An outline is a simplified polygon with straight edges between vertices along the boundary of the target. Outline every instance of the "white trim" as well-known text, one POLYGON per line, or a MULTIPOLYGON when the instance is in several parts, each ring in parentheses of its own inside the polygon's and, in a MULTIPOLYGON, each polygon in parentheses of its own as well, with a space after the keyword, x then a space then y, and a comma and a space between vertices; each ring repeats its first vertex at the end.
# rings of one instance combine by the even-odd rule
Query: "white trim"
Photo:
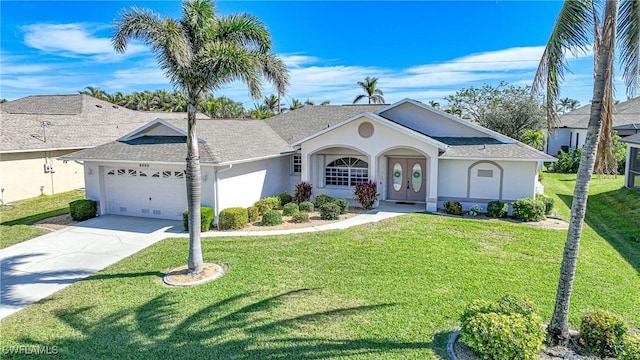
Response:
POLYGON ((292 146, 296 146, 340 127, 363 117, 397 131, 418 140, 433 146, 441 150, 446 150, 449 146, 428 136, 406 127, 386 119, 376 114, 364 113, 360 113, 337 124, 322 130, 316 133, 302 139, 290 145, 292 146))
POLYGON ((176 127, 168 123, 160 118, 156 118, 156 119, 129 133, 116 140, 117 141, 127 141, 135 139, 139 137, 144 136, 143 132, 153 126, 160 124, 165 126, 174 131, 175 131, 184 136, 187 136, 187 133, 183 130, 176 127))
POLYGON ((412 104, 424 110, 431 112, 468 127, 491 136, 492 137, 498 140, 508 143, 519 142, 514 139, 466 120, 448 113, 438 110, 416 100, 406 98, 375 112, 375 114, 379 115, 389 110, 406 103, 412 104))
POLYGON ((520 158, 501 158, 479 157, 462 157, 442 156, 437 157, 442 160, 481 160, 504 161, 527 162, 537 162, 541 161, 548 162, 553 162, 559 160, 556 158, 552 159, 544 158, 540 158, 538 159, 534 158, 530 159, 520 158))
POLYGON ((224 166, 228 165, 239 164, 256 161, 271 159, 281 157, 289 156, 292 154, 289 152, 287 153, 282 153, 275 155, 270 155, 259 157, 245 159, 223 162, 212 164, 215 166, 224 166))

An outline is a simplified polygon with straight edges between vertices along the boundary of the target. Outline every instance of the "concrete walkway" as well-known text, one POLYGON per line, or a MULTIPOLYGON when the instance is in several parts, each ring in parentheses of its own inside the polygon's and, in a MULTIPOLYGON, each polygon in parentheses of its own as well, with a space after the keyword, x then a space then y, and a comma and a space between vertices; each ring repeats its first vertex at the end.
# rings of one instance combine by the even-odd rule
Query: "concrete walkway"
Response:
MULTIPOLYGON (((188 237, 180 221, 104 215, 0 250, 0 319, 5 317, 133 254, 161 240, 171 237, 188 237)), ((336 229, 344 229, 354 226, 383 220, 403 214, 424 211, 424 205, 399 205, 383 202, 379 208, 346 220, 315 227, 297 229, 264 231, 215 231, 203 233, 202 237, 237 236, 261 236, 311 232, 336 229)))

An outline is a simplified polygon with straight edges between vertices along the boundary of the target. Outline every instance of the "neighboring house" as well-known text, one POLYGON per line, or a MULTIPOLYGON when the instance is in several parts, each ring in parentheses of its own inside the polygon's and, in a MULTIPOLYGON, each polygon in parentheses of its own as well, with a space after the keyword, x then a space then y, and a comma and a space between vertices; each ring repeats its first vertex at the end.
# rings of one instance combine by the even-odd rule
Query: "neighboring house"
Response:
POLYGON ((169 116, 179 118, 185 117, 185 113, 158 113, 134 111, 83 94, 53 95, 31 96, 0 104, 0 198, 4 203, 37 196, 43 194, 52 194, 84 187, 84 173, 82 164, 72 161, 56 160, 61 156, 80 150, 111 142, 156 118, 169 116))
MULTIPOLYGON (((572 149, 583 148, 586 137, 590 113, 590 104, 589 104, 560 116, 560 122, 554 129, 553 133, 549 134, 547 143, 546 152, 551 155, 556 156, 562 151, 567 152, 572 149)), ((621 138, 636 133, 640 133, 640 96, 627 101, 619 103, 614 106, 613 119, 613 128, 621 138)))
MULTIPOLYGON (((357 183, 371 180, 377 183, 381 200, 424 204, 425 210, 434 211, 448 200, 460 201, 466 208, 478 204, 484 206, 491 200, 510 202, 522 197, 534 198, 537 184, 537 165, 539 161, 554 161, 552 157, 515 140, 407 98, 393 105, 376 105, 308 106, 263 120, 218 120, 197 122, 202 172, 202 205, 214 207, 216 212, 232 206, 250 207, 257 199, 283 192, 292 193, 296 183, 304 180, 313 184, 313 195, 324 194, 348 199, 353 203, 353 191, 357 183)), ((84 161, 87 198, 99 201, 100 213, 178 219, 187 206, 185 175, 186 121, 157 119, 113 142, 63 156, 64 161, 84 161)))
POLYGON ((625 174, 625 186, 633 189, 640 190, 640 133, 629 136, 621 140, 622 141, 627 143, 627 152, 625 174))

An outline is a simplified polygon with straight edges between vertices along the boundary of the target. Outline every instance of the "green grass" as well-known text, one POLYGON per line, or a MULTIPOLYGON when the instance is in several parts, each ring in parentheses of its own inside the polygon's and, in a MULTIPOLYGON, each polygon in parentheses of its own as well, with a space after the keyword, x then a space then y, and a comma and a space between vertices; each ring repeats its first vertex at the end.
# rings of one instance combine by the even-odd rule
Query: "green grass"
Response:
POLYGON ((78 190, 52 195, 44 195, 34 198, 14 202, 11 206, 0 206, 0 248, 4 248, 46 233, 46 231, 34 228, 30 226, 41 220, 69 213, 69 202, 79 199, 84 199, 85 195, 84 191, 78 190))
MULTIPOLYGON (((60 358, 86 359, 103 358, 227 358, 244 359, 267 358, 334 358, 417 359, 446 357, 446 341, 466 304, 475 299, 495 300, 507 293, 530 297, 537 305, 547 321, 551 315, 566 232, 539 228, 500 220, 461 219, 425 214, 414 214, 382 222, 339 231, 273 237, 203 238, 204 259, 227 265, 229 272, 218 280, 197 287, 171 288, 161 284, 162 273, 186 262, 188 239, 167 239, 1 321, 0 341, 3 345, 58 346, 60 358)), ((582 241, 570 317, 573 328, 577 327, 581 310, 604 308, 624 316, 631 326, 640 327, 640 314, 637 309, 640 293, 639 244, 628 243, 630 255, 626 257, 597 231, 587 225, 582 241)), ((566 193, 560 176, 550 175, 546 184, 548 194, 556 189, 561 196, 566 193)), ((606 184, 598 194, 618 191, 623 180, 619 179, 606 184)), ((627 222, 613 221, 608 225, 614 230, 627 222)), ((568 213, 564 202, 559 202, 559 213, 568 213)), ((631 218, 624 210, 616 216, 631 218)))

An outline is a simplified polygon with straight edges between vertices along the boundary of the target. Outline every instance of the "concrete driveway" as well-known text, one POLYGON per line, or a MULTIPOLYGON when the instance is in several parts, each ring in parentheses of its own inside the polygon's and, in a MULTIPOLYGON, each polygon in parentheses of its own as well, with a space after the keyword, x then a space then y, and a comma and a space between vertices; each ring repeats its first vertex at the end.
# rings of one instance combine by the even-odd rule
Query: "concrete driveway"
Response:
POLYGON ((0 250, 0 319, 5 317, 76 282, 161 240, 183 232, 182 222, 178 221, 105 215, 0 250))

